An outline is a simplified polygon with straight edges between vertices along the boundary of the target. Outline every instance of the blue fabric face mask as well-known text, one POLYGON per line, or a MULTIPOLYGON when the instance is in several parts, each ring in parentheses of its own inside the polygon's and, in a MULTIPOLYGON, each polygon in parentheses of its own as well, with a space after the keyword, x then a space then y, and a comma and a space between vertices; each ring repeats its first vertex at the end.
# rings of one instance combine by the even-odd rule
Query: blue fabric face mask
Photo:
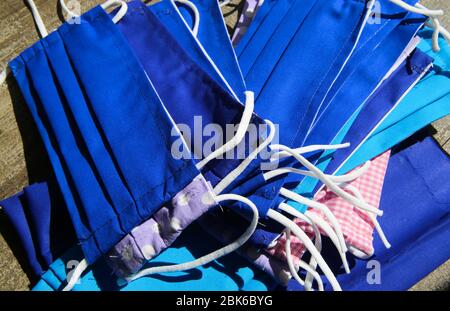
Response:
POLYGON ((345 150, 337 150, 333 157, 333 159, 327 167, 326 172, 336 172, 346 161, 364 142, 382 120, 394 110, 405 96, 419 81, 423 77, 428 73, 432 66, 432 59, 427 55, 416 49, 396 71, 381 85, 379 90, 373 94, 364 107, 363 107, 344 138, 345 141, 350 143, 350 147, 345 150))
POLYGON ((449 47, 445 45, 445 41, 442 37, 439 44, 441 49, 438 53, 432 51, 431 32, 428 28, 419 33, 422 39, 417 48, 434 58, 432 71, 420 81, 374 130, 364 142, 347 160, 337 172, 339 173, 347 171, 365 162, 404 140, 418 130, 450 113, 449 99, 450 93, 448 77, 450 58, 450 51, 449 47))
POLYGON ((30 279, 39 276, 48 268, 50 264, 76 241, 72 227, 63 203, 59 193, 56 189, 54 183, 37 183, 26 187, 21 192, 16 194, 9 198, 0 201, 0 208, 5 214, 12 225, 18 236, 25 255, 25 266, 29 266, 31 269, 30 279), (50 196, 49 187, 52 189, 52 196, 50 196))
MULTIPOLYGON (((212 61, 215 64, 231 87, 238 96, 243 103, 245 99, 243 96, 246 89, 245 83, 233 48, 229 37, 219 4, 216 0, 196 0, 190 1, 194 6, 189 6, 183 1, 166 0, 162 2, 169 2, 173 5, 176 5, 186 23, 193 28, 193 33, 212 61), (193 12, 193 8, 196 8, 198 12, 198 22, 193 12)), ((157 3, 152 7, 156 8, 161 4, 157 3)))
POLYGON ((192 160, 174 159, 169 148, 175 138, 170 135, 172 124, 149 80, 126 43, 103 8, 97 7, 82 16, 80 25, 65 24, 56 31, 31 47, 9 64, 41 134, 74 224, 75 229, 88 262, 92 263, 111 248, 127 232, 148 217, 174 194, 187 185, 198 173, 192 160), (159 150, 148 161, 154 150, 159 150))

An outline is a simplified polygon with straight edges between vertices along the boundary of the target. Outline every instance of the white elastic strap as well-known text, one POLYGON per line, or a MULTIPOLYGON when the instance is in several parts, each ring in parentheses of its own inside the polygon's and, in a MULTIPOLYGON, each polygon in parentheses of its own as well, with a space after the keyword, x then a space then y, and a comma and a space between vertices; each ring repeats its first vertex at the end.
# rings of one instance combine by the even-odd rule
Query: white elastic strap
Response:
POLYGON ((248 157, 241 162, 238 167, 237 167, 226 176, 215 186, 214 191, 216 194, 220 194, 227 187, 240 175, 257 156, 258 154, 272 142, 275 136, 275 127, 273 123, 269 120, 265 120, 266 124, 268 125, 269 129, 268 137, 254 150, 250 153, 248 157))
POLYGON ((444 14, 443 10, 432 10, 427 8, 421 4, 417 3, 413 6, 410 5, 400 0, 389 0, 393 3, 399 6, 408 11, 426 16, 431 19, 431 23, 427 23, 428 26, 434 29, 432 37, 432 45, 433 51, 438 52, 440 51, 439 42, 439 34, 442 34, 445 39, 450 43, 450 33, 443 27, 441 25, 437 17, 444 14))
MULTIPOLYGON (((101 4, 101 7, 105 10, 114 5, 119 5, 121 6, 119 10, 116 15, 112 18, 113 23, 117 23, 126 15, 128 8, 128 6, 126 2, 122 0, 108 0, 101 4)), ((68 8, 65 2, 65 0, 60 0, 61 7, 65 13, 69 15, 70 18, 77 17, 81 16, 80 15, 75 13, 68 8)))
POLYGON ((341 249, 345 252, 347 251, 345 240, 341 227, 334 215, 326 205, 306 198, 296 193, 284 188, 280 188, 280 195, 281 195, 289 199, 317 210, 323 213, 328 220, 331 224, 334 229, 339 240, 339 244, 341 245, 341 249))
POLYGON ((199 36, 198 35, 199 26, 200 20, 200 15, 198 10, 195 4, 187 0, 175 0, 175 2, 177 2, 181 4, 183 4, 190 8, 194 14, 194 24, 192 28, 192 31, 195 37, 199 36))
POLYGON ((422 5, 418 4, 418 3, 413 6, 410 5, 406 3, 401 0, 388 0, 391 2, 408 11, 413 13, 420 14, 430 17, 442 16, 444 14, 443 10, 434 10, 428 9, 422 5))
MULTIPOLYGON (((305 282, 302 280, 298 274, 297 269, 294 264, 292 259, 290 239, 291 235, 291 231, 288 229, 285 230, 286 237, 286 241, 285 248, 287 259, 288 266, 291 274, 297 282, 298 282, 303 286, 305 286, 305 282)), ((319 274, 309 265, 300 259, 298 263, 300 269, 301 268, 306 271, 311 275, 312 275, 318 284, 318 288, 320 292, 324 290, 323 283, 321 279, 319 274)))
POLYGON ((442 26, 441 25, 438 19, 436 18, 431 17, 431 23, 429 22, 425 23, 428 24, 426 25, 434 29, 432 36, 432 45, 433 51, 438 52, 440 51, 439 40, 439 33, 440 35, 441 33, 448 43, 450 43, 450 33, 442 26))
MULTIPOLYGON (((216 202, 229 201, 239 201, 247 205, 251 208, 253 215, 251 223, 243 235, 233 242, 228 245, 217 250, 209 254, 192 261, 186 263, 164 266, 147 268, 125 279, 126 282, 130 282, 146 275, 189 270, 208 263, 228 254, 233 252, 241 246, 251 237, 257 226, 259 215, 257 207, 255 206, 253 202, 246 198, 235 194, 225 194, 214 197, 216 202)), ((123 280, 119 280, 121 285, 123 280)))
MULTIPOLYGON (((342 143, 344 144, 326 145, 311 145, 303 147, 292 149, 298 154, 303 154, 320 150, 336 150, 346 148, 350 146, 350 143, 342 143)), ((273 161, 292 156, 290 155, 292 154, 285 152, 281 151, 273 154, 270 160, 273 161)))
POLYGON ((272 209, 268 209, 267 216, 278 222, 285 227, 291 230, 297 237, 297 238, 303 242, 306 248, 317 261, 319 266, 329 281, 332 287, 336 291, 340 291, 342 290, 336 278, 331 270, 323 258, 320 253, 316 248, 310 238, 296 224, 288 218, 272 209))
POLYGON ((344 191, 331 180, 321 171, 315 166, 302 156, 297 154, 290 148, 286 146, 282 145, 273 145, 270 147, 274 150, 283 150, 291 153, 293 157, 297 159, 300 163, 315 174, 319 180, 320 180, 332 191, 337 195, 356 206, 369 212, 382 216, 383 212, 371 206, 367 203, 358 199, 344 191))
POLYGON ((47 30, 40 14, 33 0, 26 0, 26 1, 30 8, 35 22, 39 32, 42 38, 46 37, 48 35, 48 31, 47 30))
POLYGON ((349 265, 347 259, 346 254, 345 256, 347 246, 343 249, 337 234, 329 224, 323 219, 319 216, 311 212, 307 211, 303 214, 288 204, 282 202, 279 206, 280 210, 282 210, 297 218, 303 219, 305 216, 309 219, 308 224, 317 226, 322 229, 325 234, 330 238, 332 242, 335 246, 341 258, 346 273, 350 273, 349 265))
POLYGON ((253 112, 254 108, 254 93, 250 91, 245 91, 246 100, 244 110, 238 129, 235 136, 226 143, 219 148, 214 151, 206 157, 201 161, 197 163, 196 167, 200 170, 210 161, 220 156, 221 155, 226 153, 236 147, 242 140, 245 136, 245 134, 249 126, 253 112))
MULTIPOLYGON (((450 34, 440 23, 437 17, 431 15, 427 15, 431 20, 431 24, 429 21, 425 24, 430 27, 434 29, 432 37, 432 45, 433 51, 438 52, 440 51, 439 42, 439 34, 442 34, 446 41, 450 44, 450 34)), ((428 10, 426 7, 418 3, 416 5, 419 9, 428 10)))
MULTIPOLYGON (((317 178, 317 175, 310 171, 289 167, 284 167, 282 168, 278 168, 267 172, 263 174, 264 179, 267 181, 281 175, 288 174, 294 174, 306 176, 314 178, 317 178)), ((357 179, 367 171, 370 166, 370 161, 367 161, 364 165, 357 169, 351 172, 344 175, 340 175, 338 176, 325 174, 329 179, 336 183, 343 183, 350 182, 357 179)))
MULTIPOLYGON (((315 236, 314 245, 320 253, 322 249, 322 243, 321 232, 316 224, 307 214, 297 213, 298 217, 297 218, 304 221, 312 227, 315 236)), ((307 271, 306 277, 304 283, 305 291, 309 291, 313 290, 313 281, 316 280, 319 290, 323 289, 323 285, 321 277, 318 280, 314 273, 307 271)), ((310 270, 315 271, 317 268, 317 262, 314 257, 311 256, 310 260, 309 265, 310 270)), ((304 261, 300 260, 300 266, 303 267, 302 262, 304 261)), ((282 203, 284 206, 288 204, 282 203)), ((308 270, 306 267, 302 269, 308 270)), ((289 251, 290 249, 290 242, 289 244, 289 251)), ((282 206, 279 207, 283 210, 282 206)), ((331 226, 330 229, 332 231, 331 226)), ((290 264, 288 261, 288 265, 290 264)), ((337 242, 337 237, 336 240, 337 242)), ((289 261, 289 256, 288 259, 289 261)))
POLYGON ((64 291, 71 291, 81 277, 82 273, 87 269, 88 265, 86 259, 83 259, 77 266, 73 272, 71 277, 67 285, 61 290, 64 291))
MULTIPOLYGON (((373 224, 381 240, 385 247, 389 249, 391 245, 387 239, 377 219, 376 220, 376 216, 370 213, 366 213, 373 224)), ((365 200, 364 199, 362 195, 358 189, 352 185, 348 185, 344 188, 348 190, 349 190, 357 197, 361 200, 365 200)))

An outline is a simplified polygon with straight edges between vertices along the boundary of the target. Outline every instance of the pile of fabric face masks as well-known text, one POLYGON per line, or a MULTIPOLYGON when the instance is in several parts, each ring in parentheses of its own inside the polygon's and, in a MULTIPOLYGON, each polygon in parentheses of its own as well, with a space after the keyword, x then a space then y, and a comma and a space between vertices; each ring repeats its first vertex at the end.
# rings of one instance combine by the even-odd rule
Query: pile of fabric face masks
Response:
POLYGON ((450 257, 449 231, 450 186, 446 180, 450 170, 450 159, 421 129, 450 113, 450 34, 438 23, 442 10, 429 10, 414 0, 285 0, 247 1, 234 33, 229 37, 218 0, 107 1, 85 13, 73 12, 63 0, 59 1, 69 20, 49 35, 33 1, 29 2, 42 39, 11 60, 8 70, 17 82, 47 151, 54 177, 46 183, 31 186, 0 204, 17 232, 32 270, 40 279, 33 290, 270 290, 274 289, 307 290, 407 289, 450 257), (78 243, 74 243, 70 233, 58 236, 54 225, 70 221, 78 243), (368 266, 379 264, 382 276, 368 280, 368 266), (59 192, 64 200, 55 200, 59 192))

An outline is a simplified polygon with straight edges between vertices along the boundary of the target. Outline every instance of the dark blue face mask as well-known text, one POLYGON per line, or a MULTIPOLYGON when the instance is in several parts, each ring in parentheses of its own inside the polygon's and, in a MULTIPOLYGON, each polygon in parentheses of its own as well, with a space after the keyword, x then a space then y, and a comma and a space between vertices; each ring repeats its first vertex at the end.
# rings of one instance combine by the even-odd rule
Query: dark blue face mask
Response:
MULTIPOLYGON (((217 124, 225 134, 226 124, 237 124, 244 113, 244 106, 222 87, 214 82, 190 56, 170 34, 163 25, 149 9, 138 1, 129 3, 130 11, 121 21, 118 26, 134 50, 151 80, 165 106, 175 123, 184 125, 191 130, 196 128, 195 117, 202 117, 202 125, 217 124)), ((220 181, 243 161, 234 157, 211 161, 201 170, 209 182, 215 185, 220 181)), ((189 149, 201 159, 202 145, 188 137, 188 145, 193 142, 189 149)), ((252 115, 249 123, 258 128, 266 123, 256 115, 252 115)), ((202 141, 207 141, 208 135, 202 133, 202 141)), ((246 148, 247 155, 252 149, 246 148)), ((246 141, 246 145, 256 143, 246 141)))

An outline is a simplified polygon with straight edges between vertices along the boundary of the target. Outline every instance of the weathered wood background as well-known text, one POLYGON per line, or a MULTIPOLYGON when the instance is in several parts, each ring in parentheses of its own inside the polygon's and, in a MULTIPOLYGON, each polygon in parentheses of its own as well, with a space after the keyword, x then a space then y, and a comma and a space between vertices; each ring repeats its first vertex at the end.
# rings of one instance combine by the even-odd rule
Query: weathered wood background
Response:
MULTIPOLYGON (((0 200, 19 191, 25 186, 34 182, 46 180, 49 172, 49 165, 38 134, 29 115, 14 79, 9 77, 6 84, 0 86, 0 200)), ((4 69, 9 60, 16 56, 25 48, 39 39, 30 11, 22 0, 0 0, 0 69, 4 69)), ((15 246, 18 242, 3 214, 0 213, 0 290, 29 290, 30 281, 24 272, 21 263, 23 256, 15 246)), ((34 0, 48 29, 53 29, 59 26, 63 18, 58 0, 34 0)), ((450 277, 450 264, 447 263, 434 272, 422 282, 416 285, 413 289, 439 289, 448 288, 450 277)), ((436 139, 446 150, 450 150, 450 118, 434 123, 434 128, 430 129, 436 139)), ((234 26, 238 13, 242 7, 241 0, 233 0, 231 4, 223 8, 230 31, 234 26)), ((427 0, 421 2, 433 8, 444 8, 448 14, 443 20, 443 25, 450 26, 450 0, 427 0)), ((80 0, 81 8, 84 11, 104 1, 80 0)))

